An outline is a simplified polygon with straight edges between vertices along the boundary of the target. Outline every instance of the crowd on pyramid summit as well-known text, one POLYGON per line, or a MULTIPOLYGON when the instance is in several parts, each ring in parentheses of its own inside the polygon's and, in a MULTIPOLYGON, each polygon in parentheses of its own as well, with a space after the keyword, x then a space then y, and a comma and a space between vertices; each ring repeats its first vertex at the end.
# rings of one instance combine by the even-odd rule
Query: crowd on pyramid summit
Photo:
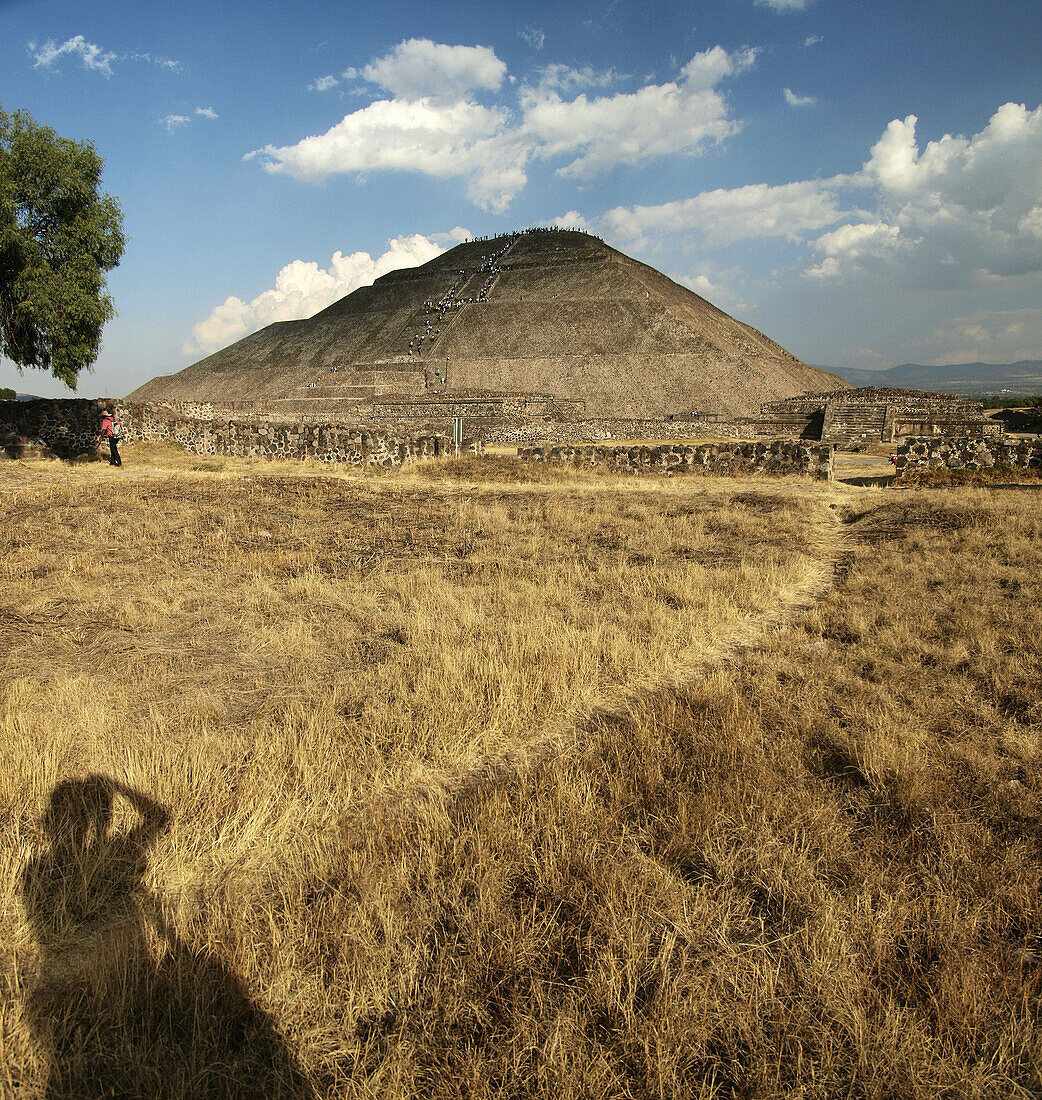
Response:
POLYGON ((560 226, 536 226, 517 230, 512 230, 505 234, 486 235, 471 237, 465 243, 472 243, 485 241, 505 236, 515 239, 522 236, 571 232, 592 236, 587 229, 577 226, 568 227, 560 226))
MULTIPOLYGON (((524 236, 545 235, 569 232, 590 236, 597 241, 602 239, 579 226, 537 226, 512 231, 504 236, 516 239, 524 236)), ((486 236, 473 238, 472 241, 484 241, 492 238, 486 236)))

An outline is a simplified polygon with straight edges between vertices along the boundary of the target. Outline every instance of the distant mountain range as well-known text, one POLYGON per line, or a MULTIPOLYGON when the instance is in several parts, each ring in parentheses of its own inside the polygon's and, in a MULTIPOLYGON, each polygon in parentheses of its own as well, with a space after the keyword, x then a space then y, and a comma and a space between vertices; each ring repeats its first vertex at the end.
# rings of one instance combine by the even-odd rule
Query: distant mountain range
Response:
POLYGON ((1005 392, 1018 395, 1042 393, 1042 360, 1025 360, 1010 364, 969 363, 929 366, 910 363, 883 370, 863 370, 824 366, 819 367, 838 375, 853 386, 886 386, 965 394, 999 394, 1005 392))

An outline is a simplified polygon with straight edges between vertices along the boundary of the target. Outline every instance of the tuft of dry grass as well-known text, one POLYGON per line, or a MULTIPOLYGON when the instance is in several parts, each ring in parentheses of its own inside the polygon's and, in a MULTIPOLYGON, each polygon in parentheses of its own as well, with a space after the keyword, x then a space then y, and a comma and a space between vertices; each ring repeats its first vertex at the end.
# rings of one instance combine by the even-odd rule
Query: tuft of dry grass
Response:
POLYGON ((383 476, 228 460, 210 471, 161 449, 129 450, 125 471, 11 464, 2 475, 0 657, 0 945, 0 1093, 357 1096, 1032 1096, 1042 1088, 1038 1026, 1042 761, 1038 739, 1040 516, 1031 491, 892 493, 804 483, 633 478, 469 458, 383 476))

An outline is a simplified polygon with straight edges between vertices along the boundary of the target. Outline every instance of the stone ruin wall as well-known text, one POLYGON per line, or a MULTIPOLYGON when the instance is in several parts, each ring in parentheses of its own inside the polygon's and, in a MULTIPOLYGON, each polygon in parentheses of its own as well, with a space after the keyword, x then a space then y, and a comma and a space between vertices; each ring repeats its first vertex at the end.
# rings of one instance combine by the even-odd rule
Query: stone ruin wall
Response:
POLYGON ((36 399, 24 401, 0 401, 0 454, 17 459, 59 458, 69 460, 85 457, 108 457, 108 445, 102 446, 100 439, 101 412, 113 404, 104 400, 80 399, 36 399))
POLYGON ((185 402, 151 403, 143 407, 155 438, 168 438, 167 422, 183 418, 194 420, 305 424, 338 422, 357 428, 409 433, 451 432, 453 417, 464 418, 464 431, 487 442, 506 445, 599 442, 636 439, 756 438, 756 421, 704 422, 697 418, 585 418, 584 402, 543 396, 502 396, 469 397, 462 395, 442 400, 408 401, 383 400, 352 408, 341 417, 310 413, 289 413, 273 403, 244 402, 219 404, 185 402))
POLYGON ((914 410, 892 411, 888 409, 887 418, 884 430, 884 440, 889 442, 926 437, 956 438, 964 435, 982 438, 1000 438, 1004 433, 1004 426, 999 422, 981 418, 980 423, 974 418, 956 414, 952 416, 916 414, 914 410))
POLYGON ((820 442, 820 431, 814 431, 815 423, 820 430, 821 417, 811 418, 778 415, 773 417, 720 419, 710 416, 685 419, 590 418, 556 423, 492 424, 485 429, 486 442, 513 445, 539 444, 562 445, 635 440, 719 440, 772 441, 782 439, 820 442))
MULTIPOLYGON (((225 456, 304 460, 386 467, 397 467, 409 462, 446 453, 447 439, 441 434, 409 435, 369 430, 342 424, 317 424, 255 420, 200 420, 159 416, 149 407, 117 404, 127 442, 172 440, 190 452, 203 456, 225 456)), ((465 441, 466 446, 481 446, 473 441, 465 441)))
POLYGON ((439 399, 393 401, 387 399, 315 414, 314 404, 302 401, 209 403, 189 402, 149 403, 150 419, 158 425, 170 419, 257 421, 268 424, 280 422, 298 424, 339 423, 365 429, 407 434, 450 433, 454 416, 462 417, 467 435, 483 438, 486 443, 511 446, 535 444, 574 444, 637 440, 704 440, 717 439, 772 440, 782 438, 819 439, 819 433, 805 431, 808 420, 785 413, 767 417, 723 419, 712 415, 643 418, 631 417, 585 417, 585 402, 540 395, 495 395, 473 396, 460 395, 439 399))
POLYGON ((933 394, 923 395, 912 393, 902 395, 900 391, 887 395, 882 437, 885 442, 913 437, 934 436, 954 437, 962 435, 984 437, 1002 435, 1002 425, 985 419, 983 400, 966 398, 958 395, 933 394))
POLYGON ((871 405, 884 402, 898 411, 910 411, 928 409, 939 412, 945 410, 951 413, 962 413, 973 416, 983 416, 983 401, 955 394, 927 391, 908 390, 895 387, 864 387, 838 391, 828 396, 851 405, 871 405))
POLYGON ((1001 426, 984 419, 983 401, 955 395, 881 387, 863 388, 804 395, 762 405, 760 421, 766 426, 773 422, 777 434, 794 435, 850 445, 892 441, 913 436, 1001 435, 1001 426))
POLYGON ((897 480, 922 470, 939 469, 955 469, 976 470, 996 468, 1029 469, 1042 472, 1042 439, 1016 440, 987 437, 964 436, 960 438, 941 438, 931 437, 908 440, 897 448, 895 464, 897 480))
MULTIPOLYGON (((99 436, 102 409, 113 407, 124 429, 124 442, 170 440, 197 455, 299 459, 387 467, 447 453, 452 445, 443 434, 402 434, 337 424, 313 424, 259 420, 211 419, 181 414, 167 406, 84 399, 43 400, 0 402, 0 452, 12 458, 107 459, 108 449, 99 436)), ((464 439, 465 449, 481 450, 481 439, 464 439)), ((201 414, 206 407, 198 405, 194 411, 201 414)))
POLYGON ((509 445, 595 443, 635 439, 680 439, 701 438, 708 434, 699 421, 682 420, 624 418, 586 418, 571 421, 514 423, 491 423, 485 428, 486 442, 509 445))
POLYGON ((593 467, 602 466, 615 471, 707 474, 724 475, 802 475, 817 480, 831 480, 833 471, 833 448, 826 444, 809 444, 791 440, 777 440, 769 444, 758 442, 726 442, 698 445, 669 444, 612 448, 593 446, 578 447, 566 446, 520 447, 517 454, 522 460, 565 463, 593 467))
MULTIPOLYGON (((453 445, 443 433, 402 434, 350 425, 226 418, 208 419, 211 408, 203 403, 176 409, 172 406, 89 399, 0 401, 0 452, 14 458, 106 459, 109 449, 99 438, 101 412, 112 407, 123 425, 125 442, 170 440, 196 455, 298 459, 391 467, 415 460, 447 454, 453 445)), ((827 479, 831 474, 831 447, 778 439, 769 445, 761 442, 729 442, 699 445, 668 443, 659 446, 607 447, 569 445, 519 446, 519 456, 528 460, 569 461, 635 471, 795 474, 827 479)), ((688 438, 701 427, 697 421, 618 420, 586 421, 606 438, 631 438, 652 433, 658 438, 688 438)), ((480 436, 464 439, 464 449, 480 453, 484 440, 480 436)), ((718 437, 724 424, 710 426, 718 437)))
MULTIPOLYGON (((113 407, 123 425, 126 442, 172 440, 196 454, 307 458, 329 461, 358 461, 361 452, 374 462, 395 461, 393 453, 408 457, 440 452, 451 430, 451 416, 419 422, 416 416, 387 417, 373 423, 322 418, 319 414, 262 416, 259 403, 247 402, 218 406, 208 403, 131 403, 101 399, 43 399, 32 401, 0 402, 0 453, 15 458, 107 459, 108 449, 99 439, 101 411, 113 407)), ((568 420, 519 414, 531 411, 531 403, 519 401, 512 417, 465 415, 466 447, 477 451, 485 441, 511 445, 568 445, 633 440, 777 439, 789 435, 785 419, 763 420, 597 418, 568 420)))
POLYGON ((557 420, 581 418, 585 412, 585 402, 578 399, 558 398, 548 395, 493 394, 468 395, 461 393, 415 400, 396 401, 387 399, 374 400, 359 407, 359 412, 370 418, 382 421, 388 418, 405 420, 430 419, 450 420, 455 417, 520 422, 536 419, 557 420))

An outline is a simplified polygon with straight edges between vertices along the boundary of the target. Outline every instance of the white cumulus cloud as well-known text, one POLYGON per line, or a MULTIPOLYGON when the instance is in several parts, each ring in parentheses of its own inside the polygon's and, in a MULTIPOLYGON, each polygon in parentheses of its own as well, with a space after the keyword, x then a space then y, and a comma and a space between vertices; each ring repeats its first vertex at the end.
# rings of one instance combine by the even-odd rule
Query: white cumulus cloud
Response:
POLYGON ((604 71, 596 70, 592 66, 574 67, 563 64, 555 63, 538 70, 538 86, 545 89, 551 89, 563 92, 573 92, 583 88, 607 87, 622 77, 612 69, 604 71))
POLYGON ((783 93, 786 103, 790 106, 796 107, 809 106, 817 102, 816 97, 810 95, 802 96, 796 94, 788 87, 784 87, 783 93))
POLYGON ((400 43, 388 54, 369 63, 361 72, 364 77, 402 99, 417 100, 429 97, 453 102, 473 90, 497 90, 506 75, 506 66, 489 47, 453 46, 435 43, 428 39, 410 39, 400 43))
POLYGON ((585 217, 579 212, 575 210, 571 210, 566 213, 552 219, 549 223, 552 226, 558 228, 574 228, 588 230, 590 227, 585 217))
POLYGON ((583 94, 567 101, 550 89, 527 90, 523 97, 524 119, 520 132, 533 142, 533 154, 546 158, 579 153, 559 170, 562 175, 588 179, 621 163, 635 164, 656 156, 697 152, 705 143, 721 141, 739 130, 739 124, 729 116, 726 103, 716 86, 723 78, 739 73, 753 64, 757 51, 745 50, 730 54, 719 46, 694 56, 681 71, 679 81, 647 85, 635 92, 589 99, 583 94))
POLYGON ((558 65, 544 68, 540 85, 520 88, 519 112, 502 105, 484 106, 471 97, 472 91, 500 88, 507 69, 486 47, 443 46, 424 39, 410 39, 362 69, 361 75, 395 93, 349 114, 330 129, 287 146, 268 145, 246 155, 259 160, 267 170, 316 184, 339 172, 363 176, 379 170, 411 171, 442 179, 462 179, 469 199, 486 209, 502 213, 527 182, 527 167, 533 159, 563 159, 559 173, 586 180, 621 163, 636 164, 655 156, 697 154, 707 143, 720 142, 740 129, 716 85, 752 66, 757 51, 746 49, 731 53, 718 46, 696 55, 682 68, 676 81, 646 85, 635 92, 589 98, 583 93, 570 98, 561 93, 582 86, 603 86, 619 78, 613 73, 558 65))
POLYGON ((334 76, 330 74, 318 78, 307 85, 307 90, 312 91, 324 92, 339 85, 340 81, 334 76))
POLYGON ((518 32, 519 36, 531 47, 537 50, 543 49, 545 42, 545 32, 541 29, 529 26, 518 32))
POLYGON ((48 69, 53 68, 61 56, 78 56, 84 69, 99 72, 108 77, 112 76, 112 62, 118 59, 118 54, 105 51, 94 43, 87 42, 83 35, 76 35, 57 46, 53 40, 49 40, 42 46, 37 49, 34 43, 28 44, 34 60, 34 67, 48 69))
POLYGON ((920 195, 933 192, 968 208, 985 210, 1010 201, 1019 202, 1026 196, 1038 199, 1042 176, 1040 172, 1040 153, 1042 149, 1042 108, 1029 112, 1023 104, 1006 103, 996 111, 983 131, 971 137, 945 135, 938 140, 929 142, 921 154, 916 141, 916 116, 910 115, 903 120, 894 120, 873 148, 865 169, 888 192, 898 195, 920 195))
POLYGON ((900 227, 887 225, 883 223, 866 223, 843 225, 837 229, 824 234, 814 242, 815 249, 830 256, 857 256, 885 250, 895 244, 900 235, 900 227))
POLYGON ((778 13, 798 12, 806 9, 810 0, 755 0, 759 5, 767 7, 778 13))
POLYGON ((897 226, 916 246, 907 250, 907 260, 919 280, 929 285, 949 285, 977 274, 1001 277, 1042 271, 1042 122, 1042 107, 1030 111, 1023 104, 1007 103, 997 109, 983 130, 969 137, 946 134, 920 150, 916 138, 916 116, 893 120, 872 148, 863 173, 877 191, 881 220, 897 226))
POLYGON ((450 231, 443 233, 434 233, 429 235, 429 240, 447 249, 463 242, 473 239, 473 234, 467 228, 460 226, 456 226, 450 231))
POLYGON ((835 278, 841 276, 852 262, 867 257, 885 257, 902 244, 900 227, 879 222, 863 222, 844 225, 819 237, 813 244, 814 249, 824 254, 825 258, 818 264, 807 269, 806 275, 817 278, 835 278))
MULTIPOLYGON (((447 250, 432 237, 416 234, 392 239, 384 253, 374 260, 368 252, 360 251, 345 255, 340 250, 334 253, 328 267, 322 268, 314 261, 295 260, 283 267, 276 277, 274 286, 246 302, 235 296, 230 296, 192 329, 192 338, 184 343, 182 350, 187 355, 207 354, 274 322, 309 317, 360 287, 369 285, 387 272, 424 263, 447 250)), ((460 233, 469 238, 469 232, 458 226, 446 236, 452 244, 460 233)))
POLYGON ((219 117, 216 111, 210 107, 196 107, 194 112, 196 116, 203 117, 208 119, 215 120, 219 117))
POLYGON ((877 278, 899 274, 905 284, 939 290, 971 286, 974 282, 1042 275, 1042 107, 1030 110, 1023 104, 1006 103, 997 109, 981 132, 964 137, 946 134, 919 149, 914 115, 892 121, 872 148, 859 173, 778 185, 755 184, 707 192, 656 206, 619 207, 607 212, 600 223, 604 231, 647 248, 664 237, 687 233, 704 245, 725 246, 740 240, 783 237, 818 253, 804 273, 815 278, 836 280, 861 275, 877 278), (856 188, 858 205, 850 201, 856 188))
POLYGON ((247 156, 259 156, 268 171, 315 183, 335 173, 366 173, 378 170, 414 171, 439 178, 465 178, 469 196, 482 207, 501 211, 525 184, 524 151, 507 135, 507 112, 465 101, 445 105, 422 98, 416 101, 380 100, 347 116, 325 133, 306 138, 291 147, 268 146, 247 156))
POLYGON ((767 237, 794 237, 835 223, 847 215, 838 206, 836 180, 798 182, 780 185, 753 184, 734 189, 718 189, 702 193, 684 200, 651 206, 617 207, 604 215, 603 226, 608 232, 628 240, 641 241, 650 234, 696 231, 706 242, 719 245, 743 240, 767 237))

